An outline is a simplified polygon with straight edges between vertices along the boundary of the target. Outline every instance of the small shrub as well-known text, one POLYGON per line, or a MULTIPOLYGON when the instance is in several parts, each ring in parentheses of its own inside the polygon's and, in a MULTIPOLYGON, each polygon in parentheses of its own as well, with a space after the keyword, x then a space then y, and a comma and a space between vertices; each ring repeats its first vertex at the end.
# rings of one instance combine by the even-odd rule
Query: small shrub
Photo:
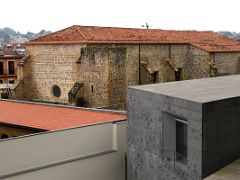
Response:
POLYGON ((6 94, 8 93, 1 93, 1 98, 4 99, 9 99, 8 95, 6 94))
POLYGON ((84 97, 79 97, 77 98, 75 103, 77 107, 84 107, 85 106, 87 102, 84 97))

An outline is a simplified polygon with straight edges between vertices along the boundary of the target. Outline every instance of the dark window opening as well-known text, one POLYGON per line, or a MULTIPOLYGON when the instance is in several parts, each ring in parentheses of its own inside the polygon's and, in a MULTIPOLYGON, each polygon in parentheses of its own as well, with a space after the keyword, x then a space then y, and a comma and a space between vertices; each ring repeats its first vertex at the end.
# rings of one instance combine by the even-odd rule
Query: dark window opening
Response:
POLYGON ((157 83, 158 79, 158 72, 154 72, 153 75, 153 82, 156 83, 157 83))
POLYGON ((10 137, 6 134, 2 134, 1 137, 1 139, 6 139, 10 137))
POLYGON ((178 68, 177 72, 176 70, 175 73, 175 81, 180 81, 182 78, 181 79, 182 69, 178 68))
POLYGON ((176 122, 176 161, 182 164, 187 164, 187 125, 184 123, 177 121, 176 122))
POLYGON ((91 86, 91 91, 93 94, 94 91, 93 86, 91 86))
POLYGON ((10 74, 14 74, 15 73, 14 70, 14 61, 8 61, 8 73, 10 74))
POLYGON ((54 85, 52 89, 53 95, 56 97, 60 97, 61 95, 61 90, 59 86, 55 85, 54 85))
POLYGON ((3 84, 3 80, 0 80, 0 84, 3 84))
POLYGON ((1 98, 4 99, 9 99, 9 97, 7 93, 1 93, 1 98))
POLYGON ((14 84, 14 80, 9 80, 8 83, 10 84, 14 84))
POLYGON ((0 62, 0 75, 3 75, 4 72, 3 67, 3 62, 0 62))

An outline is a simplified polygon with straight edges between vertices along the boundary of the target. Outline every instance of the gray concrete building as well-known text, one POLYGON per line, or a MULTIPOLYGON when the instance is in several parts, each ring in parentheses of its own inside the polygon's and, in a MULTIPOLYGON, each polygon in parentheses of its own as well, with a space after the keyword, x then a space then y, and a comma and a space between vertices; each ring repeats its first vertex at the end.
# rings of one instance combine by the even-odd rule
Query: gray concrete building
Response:
POLYGON ((205 178, 240 157, 240 152, 240 75, 222 77, 182 81, 140 86, 129 87, 127 97, 128 121, 128 130, 127 134, 128 142, 128 179, 133 180, 188 180, 192 179, 197 180, 205 178))

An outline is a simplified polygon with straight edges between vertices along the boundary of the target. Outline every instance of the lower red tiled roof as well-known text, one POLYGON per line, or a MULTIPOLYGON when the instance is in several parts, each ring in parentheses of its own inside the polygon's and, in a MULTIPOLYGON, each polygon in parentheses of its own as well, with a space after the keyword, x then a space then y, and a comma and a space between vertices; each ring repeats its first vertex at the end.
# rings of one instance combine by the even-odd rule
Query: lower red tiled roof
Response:
POLYGON ((179 43, 195 45, 200 48, 210 52, 229 52, 235 51, 240 52, 240 45, 238 41, 225 37, 214 32, 208 31, 179 31, 171 30, 149 29, 120 28, 106 27, 84 26, 79 26, 75 25, 70 27, 41 37, 30 41, 25 44, 28 45, 51 44, 109 44, 113 43, 117 44, 119 43, 126 44, 149 44, 156 43, 179 44, 179 43))
POLYGON ((10 101, 0 100, 0 123, 20 126, 43 130, 57 130, 75 127, 79 127, 89 125, 98 124, 106 122, 112 122, 126 119, 126 115, 122 113, 118 113, 108 112, 96 110, 91 110, 79 108, 73 108, 66 106, 62 106, 42 104, 21 102, 10 101))
POLYGON ((3 51, 3 54, 6 55, 13 55, 18 56, 17 52, 13 50, 6 50, 8 51, 3 51))

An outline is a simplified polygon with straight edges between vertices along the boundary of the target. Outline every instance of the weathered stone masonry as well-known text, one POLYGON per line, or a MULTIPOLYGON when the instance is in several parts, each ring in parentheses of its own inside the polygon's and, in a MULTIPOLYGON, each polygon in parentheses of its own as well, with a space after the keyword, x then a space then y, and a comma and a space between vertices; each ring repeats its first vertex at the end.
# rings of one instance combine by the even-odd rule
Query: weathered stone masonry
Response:
POLYGON ((43 101, 68 104, 74 105, 76 99, 83 96, 86 107, 97 107, 119 109, 125 109, 126 90, 128 86, 200 78, 232 74, 239 74, 239 68, 240 46, 239 42, 224 37, 213 32, 183 31, 171 31, 148 29, 114 28, 80 26, 73 26, 39 38, 26 43, 27 57, 25 62, 19 72, 24 72, 22 77, 20 77, 20 83, 13 93, 16 99, 24 99, 38 101, 43 101))
MULTIPOLYGON (((29 57, 24 65, 24 74, 22 87, 25 95, 17 98, 30 100, 55 102, 68 104, 68 92, 76 82, 84 82, 84 87, 80 89, 80 94, 86 98, 89 107, 116 106, 125 106, 126 88, 131 85, 146 84, 158 82, 175 81, 175 70, 181 69, 181 80, 209 77, 219 74, 236 74, 240 71, 238 70, 240 53, 219 53, 213 55, 207 52, 191 45, 152 44, 126 45, 111 44, 101 45, 97 44, 95 45, 40 45, 26 46, 29 53, 29 57), (61 90, 61 96, 57 98, 52 93, 52 89, 53 85, 58 85, 61 90), (213 75, 211 68, 214 65, 218 71, 213 75)), ((16 91, 22 91, 22 88, 20 88, 16 91)))

